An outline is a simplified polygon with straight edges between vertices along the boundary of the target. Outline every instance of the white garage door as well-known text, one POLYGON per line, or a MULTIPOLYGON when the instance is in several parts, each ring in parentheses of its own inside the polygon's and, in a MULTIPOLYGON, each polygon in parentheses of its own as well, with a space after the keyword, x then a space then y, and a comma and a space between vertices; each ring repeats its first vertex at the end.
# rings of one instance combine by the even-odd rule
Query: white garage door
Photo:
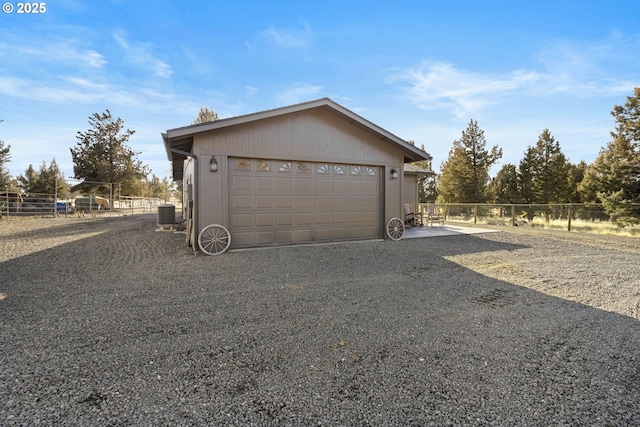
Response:
POLYGON ((236 248, 244 247, 381 238, 380 168, 376 166, 233 158, 229 158, 229 212, 232 246, 236 248))

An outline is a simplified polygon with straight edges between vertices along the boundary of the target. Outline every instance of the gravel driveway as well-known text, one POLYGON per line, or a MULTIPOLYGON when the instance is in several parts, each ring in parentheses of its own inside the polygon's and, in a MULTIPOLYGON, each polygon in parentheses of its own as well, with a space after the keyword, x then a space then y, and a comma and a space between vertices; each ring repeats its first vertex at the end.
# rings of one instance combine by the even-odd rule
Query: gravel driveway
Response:
POLYGON ((156 426, 165 425, 441 425, 612 426, 640 425, 640 247, 636 239, 580 238, 573 234, 497 233, 230 252, 214 258, 194 253, 183 244, 185 235, 155 231, 155 215, 116 218, 0 220, 0 425, 156 426))

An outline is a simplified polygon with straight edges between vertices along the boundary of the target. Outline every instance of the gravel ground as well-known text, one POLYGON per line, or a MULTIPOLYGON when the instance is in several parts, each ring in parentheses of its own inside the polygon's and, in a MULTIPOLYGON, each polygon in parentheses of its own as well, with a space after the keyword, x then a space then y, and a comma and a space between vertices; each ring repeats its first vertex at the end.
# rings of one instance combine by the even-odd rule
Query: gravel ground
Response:
POLYGON ((640 425, 640 247, 639 240, 560 233, 511 232, 230 252, 216 257, 196 255, 184 245, 184 234, 155 231, 155 214, 117 218, 0 220, 0 425, 156 426, 161 425, 467 425, 588 426, 640 425))

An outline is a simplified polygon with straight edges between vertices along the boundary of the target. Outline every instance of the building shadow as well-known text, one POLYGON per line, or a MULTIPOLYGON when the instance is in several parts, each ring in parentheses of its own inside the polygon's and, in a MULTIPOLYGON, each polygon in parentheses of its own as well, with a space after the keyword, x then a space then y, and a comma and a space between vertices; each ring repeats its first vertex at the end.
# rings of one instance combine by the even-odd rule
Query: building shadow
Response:
POLYGON ((489 425, 637 425, 640 421, 640 323, 635 319, 554 297, 477 273, 446 258, 456 255, 525 250, 528 246, 486 239, 481 235, 456 235, 433 239, 413 239, 286 247, 269 250, 232 252, 213 257, 193 254, 180 234, 155 232, 155 221, 125 219, 105 225, 102 234, 0 262, 4 300, 0 300, 0 340, 3 368, 0 396, 0 418, 26 424, 36 415, 43 424, 63 420, 71 424, 151 424, 158 418, 169 424, 232 424, 489 425))

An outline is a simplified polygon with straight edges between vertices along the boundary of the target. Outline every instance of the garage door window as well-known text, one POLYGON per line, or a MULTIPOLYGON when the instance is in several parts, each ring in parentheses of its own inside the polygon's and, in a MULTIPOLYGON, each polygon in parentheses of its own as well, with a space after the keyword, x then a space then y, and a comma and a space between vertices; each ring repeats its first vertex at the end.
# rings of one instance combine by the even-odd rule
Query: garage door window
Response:
POLYGON ((311 171, 310 167, 308 163, 298 163, 298 172, 301 173, 311 173, 311 171))
POLYGON ((285 163, 281 163, 278 169, 278 172, 286 172, 291 173, 292 171, 291 162, 283 162, 285 163))
POLYGON ((258 171, 267 172, 271 171, 271 169, 269 164, 270 163, 264 160, 258 160, 258 171))
POLYGON ((234 171, 235 170, 242 171, 249 170, 251 165, 251 163, 249 159, 239 159, 235 161, 234 171))

